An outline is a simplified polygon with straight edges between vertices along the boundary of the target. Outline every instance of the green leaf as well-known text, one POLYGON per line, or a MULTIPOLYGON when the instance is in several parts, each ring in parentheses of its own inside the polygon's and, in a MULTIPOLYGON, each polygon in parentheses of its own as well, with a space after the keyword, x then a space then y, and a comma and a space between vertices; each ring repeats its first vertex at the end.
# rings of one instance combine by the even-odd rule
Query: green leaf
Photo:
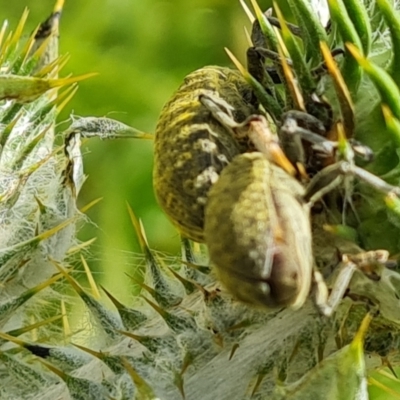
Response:
POLYGON ((346 43, 347 48, 356 61, 368 75, 379 92, 383 103, 385 103, 396 118, 400 120, 400 90, 390 75, 382 68, 376 65, 364 57, 360 51, 353 43, 346 43))
POLYGON ((372 34, 371 30, 370 19, 366 9, 363 1, 357 0, 345 0, 344 3, 345 7, 357 33, 361 43, 364 55, 367 56, 370 50, 372 38, 371 39, 372 34))
POLYGON ((320 363, 299 381, 288 387, 278 387, 277 392, 272 400, 302 400, 306 399, 321 400, 368 400, 367 383, 363 349, 364 337, 371 319, 369 313, 364 319, 361 326, 352 343, 339 350, 320 363))
POLYGON ((321 60, 321 55, 319 49, 319 43, 322 41, 327 42, 327 36, 324 28, 316 15, 312 10, 309 0, 287 0, 297 21, 299 26, 301 26, 301 30, 307 56, 306 58, 311 61, 313 65, 318 65, 321 60))
MULTIPOLYGON (((342 39, 344 43, 348 42, 354 45, 359 49, 363 48, 362 44, 355 27, 346 9, 342 0, 328 0, 332 20, 337 26, 342 39)), ((357 92, 361 79, 361 69, 359 65, 347 50, 342 69, 342 73, 351 93, 353 94, 357 92)))
POLYGON ((397 10, 395 10, 388 0, 377 0, 376 2, 390 31, 392 44, 391 42, 392 57, 391 64, 388 70, 394 81, 399 88, 400 85, 400 71, 399 67, 400 63, 400 18, 397 10))

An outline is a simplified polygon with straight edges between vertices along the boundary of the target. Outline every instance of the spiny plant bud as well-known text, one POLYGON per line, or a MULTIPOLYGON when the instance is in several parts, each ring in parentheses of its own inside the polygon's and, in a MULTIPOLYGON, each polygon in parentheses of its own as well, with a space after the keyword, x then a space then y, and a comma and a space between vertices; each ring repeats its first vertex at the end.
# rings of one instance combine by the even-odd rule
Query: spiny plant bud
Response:
POLYGON ((232 130, 214 117, 208 108, 204 106, 200 99, 201 95, 210 98, 224 110, 225 114, 238 123, 242 122, 250 115, 256 113, 256 101, 249 86, 238 72, 228 68, 209 66, 198 70, 187 76, 182 85, 162 110, 156 129, 154 159, 154 175, 153 179, 156 196, 162 208, 183 235, 198 242, 203 242, 204 209, 210 187, 217 181, 220 173, 236 155, 247 151, 247 140, 242 141, 232 130))

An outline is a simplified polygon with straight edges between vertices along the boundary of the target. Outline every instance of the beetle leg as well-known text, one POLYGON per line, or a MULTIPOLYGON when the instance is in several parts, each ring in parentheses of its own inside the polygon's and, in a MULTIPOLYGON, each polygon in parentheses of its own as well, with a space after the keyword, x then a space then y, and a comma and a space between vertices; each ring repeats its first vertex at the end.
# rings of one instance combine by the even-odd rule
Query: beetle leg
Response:
POLYGON ((212 97, 203 94, 199 96, 199 100, 210 112, 214 118, 224 126, 231 129, 235 128, 240 125, 235 121, 231 111, 232 107, 224 100, 218 97, 212 97))
POLYGON ((279 144, 277 136, 273 134, 265 117, 261 115, 251 115, 243 123, 237 123, 233 118, 229 109, 225 108, 220 99, 216 98, 215 99, 205 95, 201 95, 200 100, 205 107, 212 113, 213 117, 230 130, 236 138, 247 137, 249 138, 257 150, 264 154, 267 158, 283 168, 287 172, 293 176, 297 172, 282 150, 279 144))
POLYGON ((333 313, 344 296, 353 275, 357 267, 355 263, 346 260, 342 262, 342 266, 336 279, 334 285, 330 294, 328 294, 328 289, 320 271, 314 271, 314 281, 316 285, 316 292, 315 301, 317 306, 323 315, 329 316, 333 313))
POLYGON ((247 135, 254 145, 257 150, 262 153, 271 161, 280 166, 288 173, 293 176, 296 174, 296 170, 283 151, 279 143, 277 136, 273 134, 265 117, 260 115, 252 115, 242 124, 248 127, 247 135))
MULTIPOLYGON (((320 119, 306 112, 296 110, 292 110, 285 113, 282 118, 282 123, 279 130, 279 134, 282 144, 285 149, 294 142, 296 142, 297 147, 302 147, 301 140, 302 140, 311 144, 313 149, 325 157, 330 157, 334 156, 339 145, 337 141, 330 140, 326 138, 327 132, 324 125, 320 119)), ((359 142, 354 140, 347 140, 355 154, 360 155, 363 159, 370 160, 372 151, 368 147, 363 145, 359 142)), ((300 157, 298 161, 305 162, 300 157)))
POLYGON ((385 194, 400 197, 400 187, 394 186, 389 184, 377 176, 357 166, 350 162, 344 161, 340 161, 325 168, 316 175, 314 177, 306 189, 305 200, 309 202, 310 207, 317 201, 319 200, 326 194, 340 185, 346 177, 355 176, 366 183, 370 185, 377 190, 385 194))
POLYGON ((280 128, 280 132, 285 138, 290 137, 299 136, 303 139, 314 144, 319 144, 326 140, 326 130, 321 120, 306 112, 297 110, 291 110, 283 114, 282 119, 282 123, 280 128))
POLYGON ((385 250, 374 250, 353 255, 351 254, 344 254, 342 257, 341 267, 335 280, 330 294, 328 294, 328 289, 320 271, 314 270, 314 282, 316 286, 316 292, 315 301, 317 306, 323 315, 329 316, 333 313, 344 296, 348 288, 353 275, 356 270, 360 270, 373 281, 379 279, 379 267, 386 266, 388 261, 389 253, 385 250))
POLYGON ((220 98, 216 96, 210 96, 203 94, 199 95, 199 100, 203 105, 211 114, 214 119, 220 123, 231 136, 234 141, 244 145, 246 149, 248 146, 248 142, 247 129, 245 129, 247 122, 240 123, 236 122, 232 113, 233 108, 225 100, 220 98))
POLYGON ((342 166, 341 170, 344 174, 351 173, 353 174, 379 191, 385 194, 392 195, 396 195, 394 196, 400 197, 400 187, 389 184, 377 176, 364 169, 346 162, 344 162, 342 166))
MULTIPOLYGON (((334 156, 339 145, 338 141, 330 140, 326 138, 326 130, 321 120, 305 112, 296 110, 292 110, 285 113, 282 118, 282 124, 279 131, 279 135, 284 149, 298 137, 303 140, 312 144, 313 149, 319 152, 325 156, 334 156)), ((352 138, 351 138, 347 140, 351 149, 355 155, 367 162, 371 162, 373 158, 373 152, 369 147, 352 138)))
POLYGON ((325 138, 326 132, 324 125, 319 119, 305 112, 293 110, 286 113, 282 116, 282 122, 279 131, 279 135, 281 144, 290 161, 295 164, 299 163, 306 165, 307 163, 305 151, 301 140, 317 145, 327 143, 327 148, 323 151, 328 155, 333 154, 335 149, 332 143, 325 138))

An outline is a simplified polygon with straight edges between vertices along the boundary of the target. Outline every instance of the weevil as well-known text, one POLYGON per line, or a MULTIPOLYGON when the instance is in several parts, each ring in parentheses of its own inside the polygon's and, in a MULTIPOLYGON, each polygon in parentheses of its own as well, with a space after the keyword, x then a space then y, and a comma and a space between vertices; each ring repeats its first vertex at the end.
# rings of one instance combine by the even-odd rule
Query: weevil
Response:
POLYGON ((184 82, 162 110, 156 129, 155 138, 153 180, 156 197, 161 207, 183 236, 198 242, 203 242, 204 209, 209 189, 218 179, 220 173, 235 156, 249 150, 249 140, 239 135, 222 122, 212 116, 208 108, 204 106, 200 100, 201 96, 210 96, 231 120, 241 124, 248 116, 257 113, 258 103, 250 87, 244 80, 239 72, 228 68, 209 66, 200 69, 188 75, 184 82))
MULTIPOLYGON (((286 156, 277 146, 272 146, 272 134, 265 119, 261 116, 248 119, 249 137, 265 133, 268 137, 255 142, 259 151, 239 155, 223 170, 218 181, 210 190, 205 215, 205 236, 211 262, 216 269, 220 280, 233 295, 244 302, 269 308, 287 306, 296 309, 302 306, 307 298, 314 282, 316 289, 315 301, 323 314, 330 315, 342 298, 356 268, 366 269, 365 257, 343 255, 343 265, 336 280, 330 296, 321 275, 314 265, 310 213, 313 203, 319 199, 329 191, 340 185, 342 180, 349 176, 356 176, 383 192, 400 196, 400 188, 389 185, 381 179, 358 167, 350 160, 340 161, 323 169, 317 174, 306 188, 293 177, 281 162, 277 165, 274 161, 286 156), (271 149, 280 154, 271 156, 271 149)), ((387 261, 388 253, 379 249, 368 257, 376 262, 383 264, 387 261)))
POLYGON ((310 268, 312 264, 312 240, 309 214, 303 201, 304 189, 300 183, 280 167, 268 161, 262 153, 253 152, 238 156, 223 171, 218 182, 211 188, 205 216, 205 235, 211 262, 217 269, 219 279, 236 298, 249 303, 270 307, 290 305, 296 308, 302 305, 310 290, 312 275, 310 268))

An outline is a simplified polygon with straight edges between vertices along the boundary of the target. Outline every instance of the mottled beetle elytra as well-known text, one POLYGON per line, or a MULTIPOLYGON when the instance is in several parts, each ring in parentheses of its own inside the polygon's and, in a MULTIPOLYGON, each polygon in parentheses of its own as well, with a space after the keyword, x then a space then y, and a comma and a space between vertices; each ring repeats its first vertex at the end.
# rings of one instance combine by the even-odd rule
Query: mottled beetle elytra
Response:
POLYGON ((223 171, 218 182, 211 188, 206 213, 205 235, 211 261, 217 268, 221 282, 238 298, 249 303, 270 307, 290 305, 295 308, 301 307, 310 290, 313 264, 312 245, 309 211, 303 198, 304 188, 299 182, 280 167, 268 161, 264 155, 258 152, 239 155, 223 171))
POLYGON ((220 173, 235 156, 248 150, 249 143, 246 138, 236 136, 229 126, 212 117, 210 111, 200 100, 201 96, 210 96, 230 119, 238 123, 242 122, 250 115, 257 113, 258 104, 250 87, 244 80, 239 72, 228 68, 209 66, 200 69, 188 75, 184 82, 167 104, 163 108, 156 128, 153 178, 155 194, 160 205, 173 223, 184 236, 198 242, 203 242, 204 209, 209 188, 217 181, 220 173))

